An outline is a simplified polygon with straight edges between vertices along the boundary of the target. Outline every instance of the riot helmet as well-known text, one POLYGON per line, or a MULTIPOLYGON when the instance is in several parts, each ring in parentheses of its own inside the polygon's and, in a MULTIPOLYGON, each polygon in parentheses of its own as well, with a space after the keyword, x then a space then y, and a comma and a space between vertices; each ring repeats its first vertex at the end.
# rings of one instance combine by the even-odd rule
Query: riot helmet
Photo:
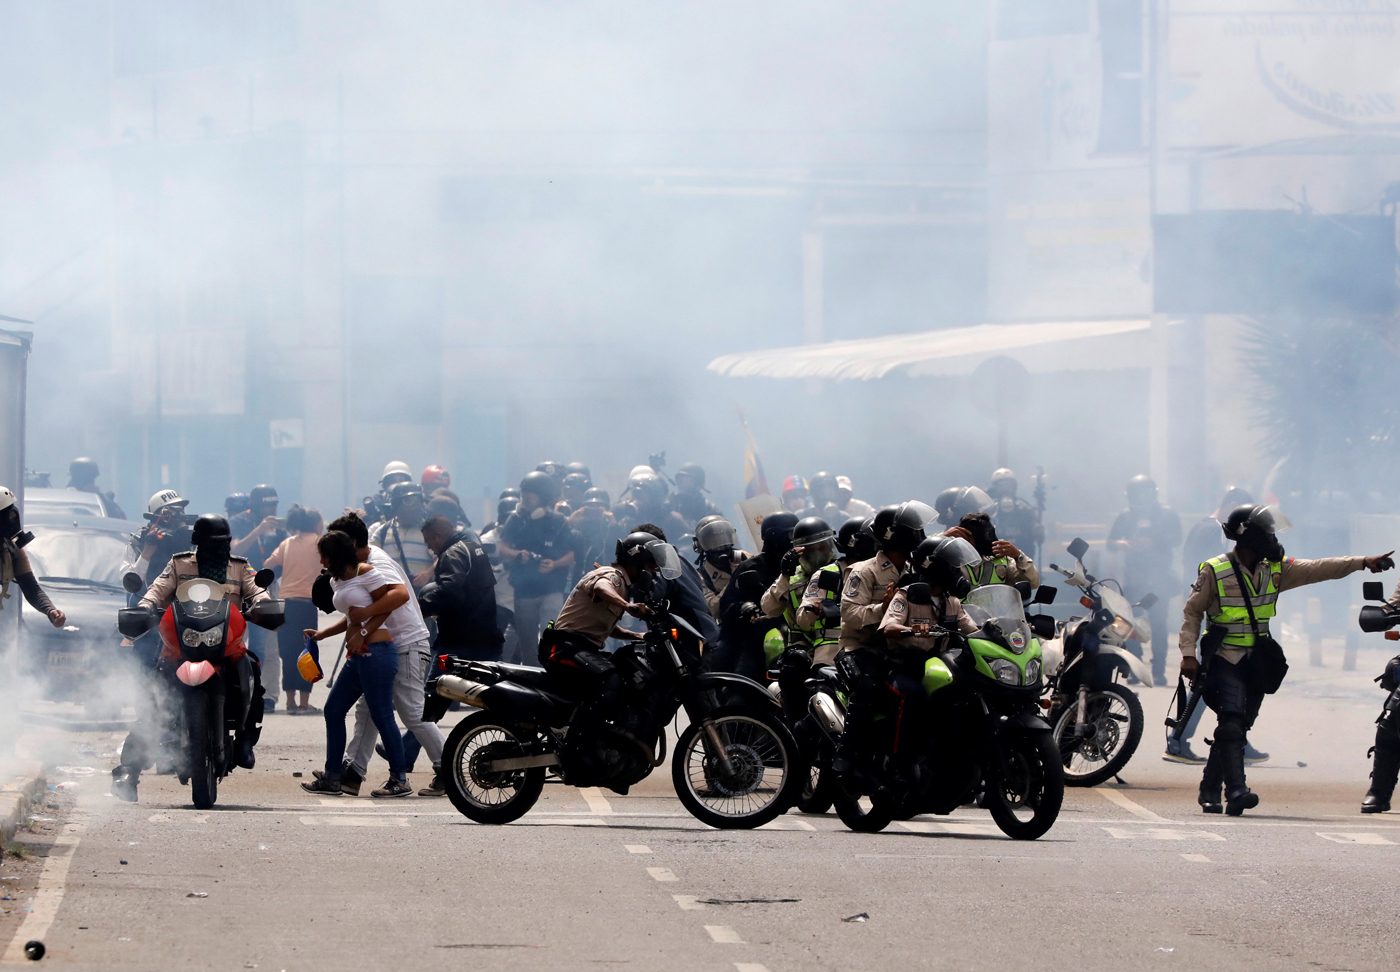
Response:
POLYGON ((681 465, 677 470, 674 477, 677 492, 684 493, 705 491, 706 474, 704 470, 698 463, 688 462, 681 465))
POLYGON ((409 466, 404 461, 391 461, 385 466, 381 475, 380 484, 381 489, 386 492, 396 483, 412 481, 413 477, 409 466))
POLYGON ((1258 553, 1270 561, 1283 560, 1284 549, 1276 536, 1291 528, 1291 523, 1278 507, 1253 504, 1242 504, 1231 511, 1222 527, 1227 539, 1258 553))
POLYGON ((1145 474, 1139 474, 1130 479, 1126 488, 1126 494, 1129 508, 1138 509, 1157 505, 1158 499, 1158 489, 1155 481, 1145 474))
POLYGON ((824 519, 818 516, 809 516, 798 521, 792 532, 792 546, 799 556, 800 563, 809 574, 835 560, 837 553, 835 532, 824 519))
POLYGON ((911 555, 910 566, 925 583, 940 589, 947 595, 960 598, 964 597, 972 590, 972 585, 963 568, 979 564, 982 559, 973 546, 963 539, 938 535, 921 541, 911 555))
POLYGON ((615 561, 620 566, 634 570, 645 570, 652 566, 666 579, 674 579, 680 576, 679 558, 674 548, 651 534, 638 531, 618 540, 615 549, 615 561))
POLYGON ((552 476, 541 470, 535 470, 525 475, 522 479, 520 485, 522 508, 528 509, 532 518, 538 518, 534 510, 542 510, 553 505, 558 500, 558 485, 552 476), (526 502, 526 495, 532 495, 537 499, 537 504, 531 505, 526 502))
POLYGON ((873 518, 872 529, 878 548, 883 551, 891 551, 907 555, 925 538, 924 518, 910 502, 896 506, 883 507, 873 518))
POLYGON ((799 519, 793 512, 782 511, 764 516, 760 524, 760 538, 762 545, 762 551, 765 556, 772 558, 774 562, 792 548, 792 532, 799 519))
POLYGON ((718 554, 726 550, 731 552, 737 543, 737 532, 734 525, 718 514, 711 514, 701 519, 696 526, 693 541, 694 550, 700 554, 718 554))
POLYGON ((852 564, 873 558, 877 552, 875 537, 871 527, 873 517, 848 519, 837 531, 837 545, 841 555, 847 563, 852 564))
POLYGON ((92 459, 87 457, 80 457, 73 460, 69 465, 70 481, 69 486, 75 488, 82 489, 93 485, 99 474, 98 464, 92 459))
POLYGON ((975 486, 966 487, 953 487, 943 490, 935 500, 934 507, 937 513, 937 522, 946 528, 957 525, 961 517, 969 513, 989 512, 997 503, 986 492, 975 486))
POLYGON ((1014 499, 1017 491, 1017 482, 1015 474, 1011 469, 1003 467, 997 469, 992 473, 988 491, 989 495, 996 499, 1014 499))

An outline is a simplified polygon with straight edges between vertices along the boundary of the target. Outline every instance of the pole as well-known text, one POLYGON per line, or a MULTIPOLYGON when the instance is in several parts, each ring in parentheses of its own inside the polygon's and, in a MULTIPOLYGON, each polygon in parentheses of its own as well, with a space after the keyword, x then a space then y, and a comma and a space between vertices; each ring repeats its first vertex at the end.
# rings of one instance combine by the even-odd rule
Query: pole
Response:
POLYGON ((343 504, 348 507, 353 505, 353 467, 351 451, 351 373, 348 304, 347 243, 344 130, 344 73, 337 75, 337 143, 338 165, 338 250, 340 269, 340 318, 342 477, 343 504))

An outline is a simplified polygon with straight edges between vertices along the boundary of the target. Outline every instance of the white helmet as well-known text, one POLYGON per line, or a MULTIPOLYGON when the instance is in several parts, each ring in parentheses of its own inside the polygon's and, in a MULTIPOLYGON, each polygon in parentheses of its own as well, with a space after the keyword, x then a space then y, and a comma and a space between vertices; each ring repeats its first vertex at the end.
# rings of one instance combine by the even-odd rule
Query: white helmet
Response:
POLYGON ((0 486, 0 512, 15 506, 17 500, 15 494, 7 487, 0 486))
POLYGON ((644 475, 657 476, 656 471, 649 465, 642 464, 633 467, 628 477, 630 481, 644 475))
POLYGON ((390 461, 384 468, 381 476, 380 485, 385 488, 394 483, 404 481, 412 481, 414 477, 407 463, 402 461, 390 461), (395 479, 389 482, 391 476, 402 476, 402 479, 395 479))
POLYGON ((178 506, 182 509, 187 506, 189 501, 182 498, 175 489, 164 489, 154 494, 149 500, 147 515, 152 518, 162 510, 171 506, 178 506))

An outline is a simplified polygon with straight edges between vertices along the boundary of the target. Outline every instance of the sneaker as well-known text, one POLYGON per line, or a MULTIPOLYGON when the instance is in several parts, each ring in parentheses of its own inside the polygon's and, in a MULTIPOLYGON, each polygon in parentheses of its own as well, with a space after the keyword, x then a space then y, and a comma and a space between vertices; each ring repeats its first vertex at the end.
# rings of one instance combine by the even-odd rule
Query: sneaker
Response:
POLYGON ((343 794, 358 797, 363 779, 360 775, 350 767, 346 766, 341 773, 340 784, 343 794))
POLYGON ((300 706, 293 710, 289 710, 289 714, 295 713, 301 715, 317 715, 322 713, 322 709, 309 704, 305 706, 300 706))
POLYGON ((1191 749, 1188 741, 1182 741, 1174 754, 1170 749, 1162 757, 1164 761, 1185 764, 1202 765, 1207 761, 1206 757, 1194 753, 1191 749))
POLYGON ((1247 743, 1246 746, 1244 760, 1246 764, 1257 764, 1265 762, 1269 760, 1270 754, 1259 751, 1247 743))
POLYGON ((432 780, 428 786, 418 791, 418 795, 422 797, 441 797, 445 795, 445 787, 440 772, 435 772, 432 780))
POLYGON ((268 699, 264 699, 263 710, 264 715, 269 715, 275 713, 277 708, 275 701, 268 699))
POLYGON ((299 785, 307 792, 325 796, 342 796, 342 786, 340 782, 327 779, 323 775, 309 783, 304 782, 299 785))
POLYGON ((406 781, 397 781, 390 779, 380 788, 372 791, 372 796, 378 798, 412 796, 413 790, 406 781))

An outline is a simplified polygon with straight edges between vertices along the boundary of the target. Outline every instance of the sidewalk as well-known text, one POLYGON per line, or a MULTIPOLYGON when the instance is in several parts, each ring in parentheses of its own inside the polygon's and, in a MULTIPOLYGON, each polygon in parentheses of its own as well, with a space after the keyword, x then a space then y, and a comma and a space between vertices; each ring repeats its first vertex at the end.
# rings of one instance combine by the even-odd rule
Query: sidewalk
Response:
POLYGON ((47 786, 43 765, 40 761, 12 759, 0 763, 0 827, 3 831, 4 846, 14 839, 17 829, 27 821, 36 802, 43 798, 47 786))

